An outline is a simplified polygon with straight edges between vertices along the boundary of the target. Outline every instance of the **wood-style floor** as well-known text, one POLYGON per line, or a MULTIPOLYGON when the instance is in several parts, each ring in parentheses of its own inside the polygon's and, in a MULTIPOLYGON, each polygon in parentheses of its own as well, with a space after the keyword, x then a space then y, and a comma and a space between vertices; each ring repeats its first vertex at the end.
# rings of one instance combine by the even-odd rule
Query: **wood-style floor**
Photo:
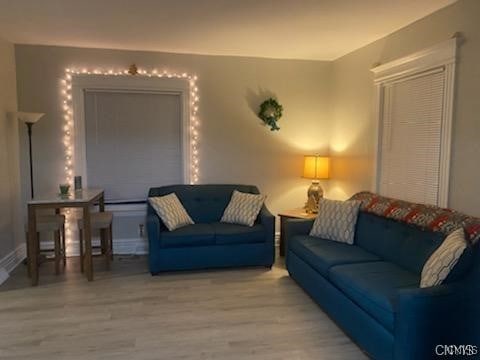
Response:
POLYGON ((18 359, 47 360, 66 359, 79 360, 100 359, 105 360, 164 359, 168 360, 213 359, 291 360, 310 359, 362 359, 367 358, 289 276, 281 262, 270 271, 264 268, 253 268, 171 273, 153 277, 147 272, 146 259, 142 257, 115 258, 111 273, 104 271, 101 259, 95 262, 96 276, 94 282, 89 283, 79 275, 78 260, 71 258, 64 275, 54 276, 52 263, 42 264, 39 287, 31 288, 23 265, 16 269, 9 280, 0 287, 0 360, 18 359))

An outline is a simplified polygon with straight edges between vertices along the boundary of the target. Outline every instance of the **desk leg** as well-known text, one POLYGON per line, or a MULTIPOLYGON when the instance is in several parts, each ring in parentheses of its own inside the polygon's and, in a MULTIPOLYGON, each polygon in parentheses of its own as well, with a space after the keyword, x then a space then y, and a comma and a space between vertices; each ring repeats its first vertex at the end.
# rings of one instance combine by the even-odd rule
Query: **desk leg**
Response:
MULTIPOLYGON (((103 230, 102 229, 101 233, 105 241, 107 248, 106 250, 105 248, 105 256, 111 257, 110 258, 110 260, 113 260, 113 253, 112 232, 112 228, 110 224, 110 228, 105 231, 103 230)), ((105 199, 104 192, 102 192, 101 196, 99 199, 99 211, 104 213, 105 209, 105 199)), ((102 252, 103 254, 103 249, 102 252)))
POLYGON ((37 240, 36 217, 36 208, 32 205, 28 205, 28 242, 27 246, 28 252, 28 261, 29 271, 31 275, 31 286, 37 286, 39 281, 38 268, 38 259, 37 254, 38 250, 37 248, 38 244, 37 240))
POLYGON ((85 271, 88 281, 92 281, 93 279, 92 251, 91 232, 90 205, 83 206, 83 236, 85 244, 85 254, 84 258, 85 266, 85 271))
POLYGON ((105 203, 104 198, 104 194, 103 192, 99 200, 99 210, 100 212, 104 212, 105 210, 105 203))

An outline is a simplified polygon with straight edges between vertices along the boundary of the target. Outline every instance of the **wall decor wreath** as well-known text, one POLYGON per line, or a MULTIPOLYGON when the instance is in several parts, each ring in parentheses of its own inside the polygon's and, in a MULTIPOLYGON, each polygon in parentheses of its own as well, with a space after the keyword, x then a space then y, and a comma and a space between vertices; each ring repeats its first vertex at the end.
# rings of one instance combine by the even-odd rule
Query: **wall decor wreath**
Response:
POLYGON ((270 126, 270 131, 277 131, 281 128, 277 125, 277 121, 282 117, 283 107, 275 99, 269 98, 263 102, 260 106, 260 110, 257 116, 268 126, 270 126))

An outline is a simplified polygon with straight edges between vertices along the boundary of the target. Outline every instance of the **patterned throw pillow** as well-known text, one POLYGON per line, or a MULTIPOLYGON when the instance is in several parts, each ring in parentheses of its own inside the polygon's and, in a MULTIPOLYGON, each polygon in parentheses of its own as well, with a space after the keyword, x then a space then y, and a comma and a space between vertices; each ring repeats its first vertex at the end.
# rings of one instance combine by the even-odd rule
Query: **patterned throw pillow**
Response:
POLYGON ((351 244, 354 242, 355 227, 359 211, 360 201, 343 201, 320 199, 318 215, 315 220, 310 233, 310 236, 318 237, 330 240, 351 244))
POLYGON ((463 228, 459 228, 448 235, 444 241, 430 257, 425 264, 422 270, 420 286, 422 288, 440 285, 444 281, 455 266, 464 252, 468 245, 468 244, 465 238, 465 232, 463 228))
POLYGON ((149 202, 170 232, 180 227, 188 225, 194 223, 181 203, 175 193, 172 193, 167 195, 158 197, 153 197, 149 198, 149 202))
POLYGON ((234 190, 231 199, 222 216, 221 222, 238 224, 252 227, 262 207, 266 197, 265 195, 244 193, 234 190))

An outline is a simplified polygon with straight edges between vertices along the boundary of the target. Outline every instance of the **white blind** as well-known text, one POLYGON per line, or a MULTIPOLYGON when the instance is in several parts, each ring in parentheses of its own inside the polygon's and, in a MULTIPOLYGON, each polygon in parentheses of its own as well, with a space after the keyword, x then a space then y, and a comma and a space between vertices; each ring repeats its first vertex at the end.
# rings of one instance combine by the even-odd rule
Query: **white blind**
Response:
POLYGON ((444 71, 440 70, 385 85, 384 95, 382 134, 381 144, 379 190, 382 195, 398 198, 410 201, 438 205, 440 166, 440 150, 442 126, 444 87, 445 78, 444 71))
POLYGON ((173 94, 90 91, 85 91, 85 125, 86 167, 89 187, 105 188, 105 198, 111 201, 140 200, 146 198, 149 187, 182 182, 181 129, 181 101, 179 96, 173 94))

